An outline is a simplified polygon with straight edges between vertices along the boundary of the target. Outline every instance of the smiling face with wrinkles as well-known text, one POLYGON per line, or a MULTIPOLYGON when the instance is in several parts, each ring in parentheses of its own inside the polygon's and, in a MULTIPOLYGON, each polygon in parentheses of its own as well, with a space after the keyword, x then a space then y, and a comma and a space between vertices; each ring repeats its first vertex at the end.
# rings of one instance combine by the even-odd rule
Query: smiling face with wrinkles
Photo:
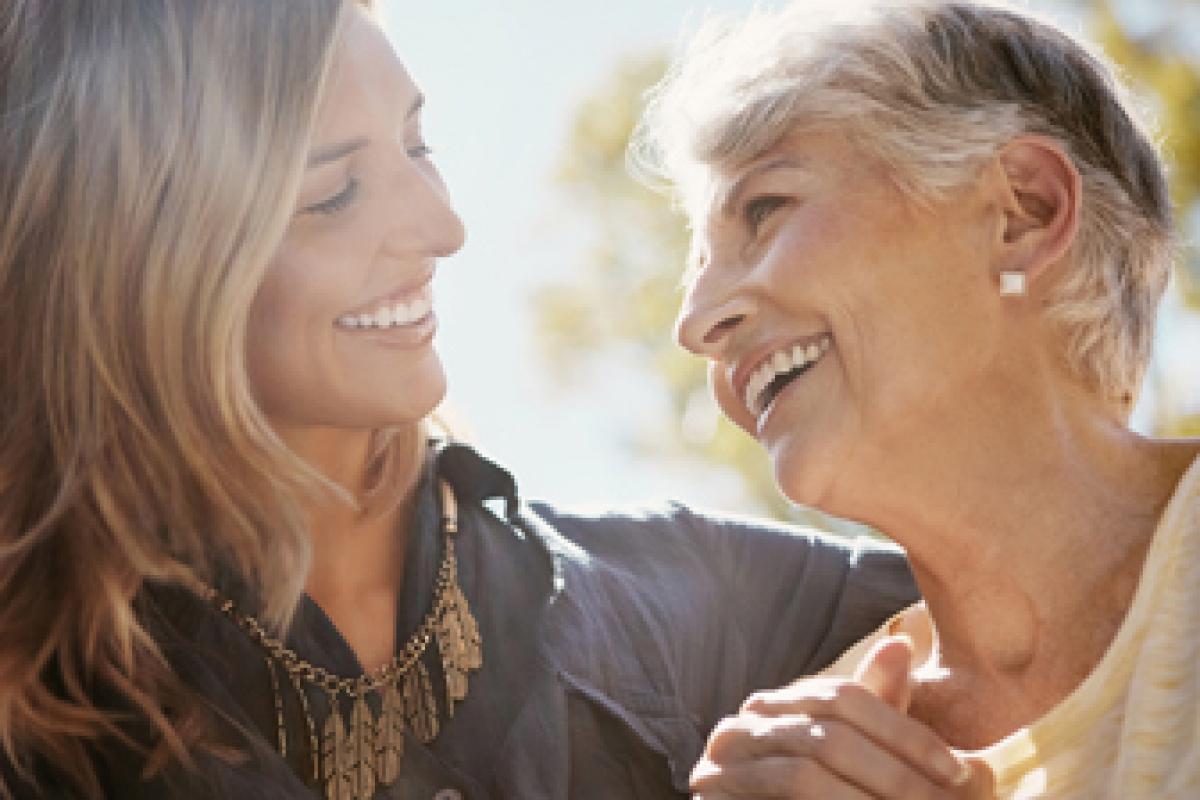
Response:
POLYGON ((709 359, 712 387, 724 414, 765 446, 781 487, 791 499, 851 517, 858 508, 850 496, 869 490, 867 478, 929 435, 985 384, 995 362, 1003 359, 1005 322, 987 256, 999 229, 983 195, 966 189, 930 207, 920 207, 901 191, 883 167, 857 153, 845 136, 811 133, 789 137, 749 163, 713 173, 713 203, 696 229, 700 265, 683 301, 676 332, 682 346, 709 359))
POLYGON ((322 427, 368 429, 416 421, 428 414, 445 394, 445 374, 432 342, 436 327, 431 288, 437 259, 459 250, 465 234, 423 140, 420 124, 422 97, 378 26, 358 7, 349 8, 318 114, 312 147, 292 221, 255 297, 248 325, 248 361, 253 388, 268 418, 277 429, 322 427))

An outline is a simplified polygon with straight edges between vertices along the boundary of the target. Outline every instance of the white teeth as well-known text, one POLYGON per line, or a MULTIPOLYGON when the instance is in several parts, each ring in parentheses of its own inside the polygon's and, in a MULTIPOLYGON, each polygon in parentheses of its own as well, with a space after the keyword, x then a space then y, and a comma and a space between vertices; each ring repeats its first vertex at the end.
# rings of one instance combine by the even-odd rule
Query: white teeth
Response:
POLYGON ((419 321, 429 314, 432 309, 432 299, 427 296, 422 296, 409 303, 400 302, 390 305, 381 307, 373 313, 366 312, 344 315, 336 320, 339 326, 347 328, 373 328, 384 329, 409 325, 419 321))
POLYGON ((766 409, 760 406, 760 399, 764 391, 776 377, 797 368, 814 363, 831 347, 831 339, 826 335, 819 340, 806 345, 796 344, 787 349, 778 351, 766 358, 748 380, 743 400, 748 410, 755 416, 761 415, 766 409))

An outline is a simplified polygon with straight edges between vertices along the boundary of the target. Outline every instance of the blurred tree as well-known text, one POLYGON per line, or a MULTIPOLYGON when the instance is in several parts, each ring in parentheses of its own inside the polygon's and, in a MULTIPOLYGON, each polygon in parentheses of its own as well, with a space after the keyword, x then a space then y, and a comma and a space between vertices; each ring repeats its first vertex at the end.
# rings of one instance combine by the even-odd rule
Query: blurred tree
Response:
MULTIPOLYGON (((1176 278, 1178 289, 1189 306, 1200 310, 1200 218, 1200 6, 1193 0, 1088 0, 1081 4, 1090 9, 1094 34, 1108 55, 1117 63, 1142 97, 1151 102, 1171 170, 1172 192, 1179 227, 1185 241, 1176 278)), ((1156 412, 1155 427, 1161 435, 1200 436, 1200 410, 1175 408, 1165 403, 1156 412)), ((1158 395, 1165 399, 1175 395, 1169 385, 1159 385, 1158 395)), ((1172 376, 1160 373, 1150 379, 1169 384, 1172 376)), ((1200 341, 1194 347, 1200 356, 1200 341)))
POLYGON ((680 298, 679 286, 689 239, 681 218, 664 196, 631 179, 626 168, 625 150, 641 110, 641 95, 663 74, 665 59, 658 55, 619 64, 610 82, 585 101, 575 117, 557 176, 571 203, 572 212, 587 220, 594 233, 593 253, 585 267, 573 273, 571 282, 547 285, 535 300, 537 336, 555 373, 569 379, 589 357, 615 350, 662 385, 669 399, 669 419, 634 444, 646 455, 696 457, 741 474, 754 510, 782 518, 804 518, 807 514, 790 506, 776 489, 766 460, 757 444, 724 420, 707 392, 704 362, 680 350, 669 335, 680 298))
MULTIPOLYGON (((761 513, 840 528, 817 512, 792 506, 777 491, 761 447, 722 418, 708 394, 703 361, 683 352, 668 335, 680 300, 679 284, 689 240, 681 217, 664 197, 631 179, 626 169, 625 149, 640 113, 642 95, 664 72, 663 56, 630 59, 618 66, 609 82, 584 101, 574 120, 556 178, 570 202, 571 215, 591 227, 594 244, 588 264, 572 274, 571 282, 547 285, 535 299, 535 322, 548 364, 569 383, 576 371, 599 355, 616 353, 661 384, 669 400, 669 417, 635 444, 648 457, 689 457, 741 475, 751 504, 761 513)), ((1160 35, 1130 35, 1112 4, 1121 0, 1092 0, 1089 6, 1100 42, 1138 85, 1155 100, 1173 170, 1173 188, 1181 222, 1200 216, 1200 71, 1160 35)), ((1178 284, 1200 305, 1200 264, 1192 248, 1184 259, 1193 267, 1178 284)), ((1200 418, 1159 420, 1163 432, 1200 433, 1200 418)))

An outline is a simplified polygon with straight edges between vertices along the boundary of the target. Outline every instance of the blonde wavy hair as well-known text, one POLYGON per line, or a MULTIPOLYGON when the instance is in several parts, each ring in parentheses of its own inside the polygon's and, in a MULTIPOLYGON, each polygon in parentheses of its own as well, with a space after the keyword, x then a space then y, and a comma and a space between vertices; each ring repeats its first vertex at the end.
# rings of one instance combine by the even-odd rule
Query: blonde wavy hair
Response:
POLYGON ((778 11, 759 10, 741 22, 714 16, 703 24, 654 90, 630 150, 631 165, 643 178, 673 185, 696 230, 710 192, 709 168, 735 166, 759 156, 792 131, 834 130, 850 138, 865 156, 878 160, 914 201, 930 200, 969 183, 1004 144, 1024 133, 1039 133, 1056 139, 1071 156, 1083 179, 1082 217, 1071 268, 1057 286, 1046 312, 1063 333, 1063 360, 1085 384, 1128 412, 1150 357, 1156 313, 1176 251, 1165 170, 1153 136, 1105 57, 1087 44, 1024 9, 996 0, 839 0, 819 9, 800 1, 778 11))
MULTIPOLYGON (((102 792, 88 748, 109 737, 128 742, 116 715, 93 700, 99 686, 151 722, 157 741, 150 763, 189 762, 188 750, 203 736, 199 702, 192 703, 137 612, 146 583, 209 580, 223 569, 253 584, 270 623, 285 626, 302 590, 311 549, 300 502, 320 479, 275 436, 253 398, 245 365, 245 327, 251 300, 289 222, 309 147, 319 97, 333 57, 344 0, 113 0, 5 0, 0 10, 0 323, 0 742, 4 756, 25 779, 38 759, 51 764, 89 798, 102 792)), ((418 436, 416 431, 385 431, 377 438, 383 473, 418 436)))

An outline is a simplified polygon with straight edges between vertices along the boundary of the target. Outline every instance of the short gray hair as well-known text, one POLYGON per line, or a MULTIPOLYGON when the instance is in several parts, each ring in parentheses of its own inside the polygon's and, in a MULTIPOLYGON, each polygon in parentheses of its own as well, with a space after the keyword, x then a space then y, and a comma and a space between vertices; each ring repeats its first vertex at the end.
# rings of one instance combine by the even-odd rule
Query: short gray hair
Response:
POLYGON ((796 3, 781 11, 757 11, 741 22, 707 19, 649 96, 649 104, 629 151, 634 168, 644 179, 664 179, 674 187, 694 225, 703 210, 710 167, 736 165, 754 159, 794 131, 832 129, 845 133, 867 155, 879 160, 913 199, 929 199, 966 184, 1005 143, 1026 132, 1047 135, 1064 147, 1082 176, 1083 198, 1073 269, 1056 288, 1047 312, 1063 327, 1066 362, 1086 384, 1129 407, 1149 360, 1156 314, 1175 253, 1170 203, 1164 167, 1154 142, 1104 56, 1051 23, 1000 3, 920 0, 916 2, 845 2, 829 15, 796 3))

